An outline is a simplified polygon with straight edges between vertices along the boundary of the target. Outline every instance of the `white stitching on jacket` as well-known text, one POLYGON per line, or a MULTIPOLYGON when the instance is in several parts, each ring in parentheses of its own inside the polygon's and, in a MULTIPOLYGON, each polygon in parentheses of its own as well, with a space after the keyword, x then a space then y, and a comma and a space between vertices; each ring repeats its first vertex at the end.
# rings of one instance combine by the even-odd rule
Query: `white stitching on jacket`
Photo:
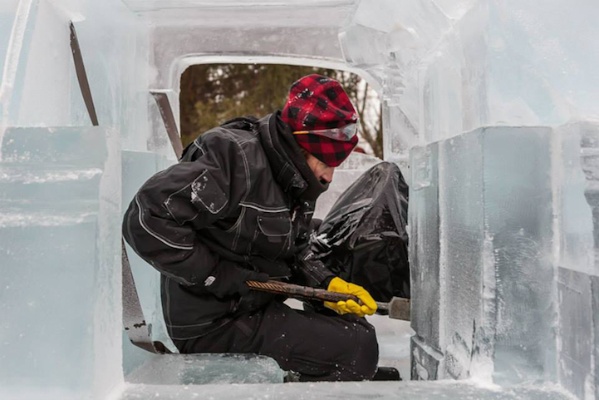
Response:
MULTIPOLYGON (((251 188, 251 183, 249 166, 245 152, 242 147, 240 142, 236 136, 229 133, 229 131, 226 131, 232 139, 234 143, 238 146, 243 161, 244 169, 246 180, 246 191, 243 197, 238 204, 242 204, 245 199, 249 196, 251 188)), ((239 224, 232 246, 232 250, 235 251, 237 246, 238 240, 240 236, 241 232, 241 225, 239 224)), ((243 216, 240 216, 239 223, 243 218, 243 216)))
POLYGON ((255 210, 267 213, 272 213, 287 212, 291 211, 286 207, 272 208, 264 208, 252 203, 245 203, 239 202, 240 206, 255 209, 255 210))
POLYGON ((203 148, 203 147, 198 144, 197 141, 199 138, 195 140, 194 139, 193 143, 196 147, 197 148, 202 152, 202 155, 205 155, 206 153, 206 152, 203 148))
POLYGON ((242 208, 238 219, 233 227, 229 230, 227 232, 231 231, 236 228, 236 232, 232 245, 232 251, 236 251, 238 242, 241 232, 241 224, 244 219, 245 215, 245 210, 246 209, 242 208))
POLYGON ((139 199, 137 194, 135 200, 139 210, 139 220, 140 224, 145 231, 158 240, 170 247, 183 250, 193 250, 194 246, 185 245, 173 243, 167 239, 162 237, 156 233, 149 229, 149 227, 144 223, 143 218, 143 209, 140 204, 139 199))

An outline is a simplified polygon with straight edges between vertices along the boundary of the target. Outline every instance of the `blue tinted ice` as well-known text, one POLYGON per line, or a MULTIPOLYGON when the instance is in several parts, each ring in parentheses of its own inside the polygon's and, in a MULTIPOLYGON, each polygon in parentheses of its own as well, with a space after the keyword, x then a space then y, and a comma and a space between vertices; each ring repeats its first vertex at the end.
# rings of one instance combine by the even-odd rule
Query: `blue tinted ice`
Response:
POLYGON ((423 201, 412 210, 411 223, 416 232, 412 239, 413 283, 417 293, 435 293, 422 300, 414 295, 413 373, 421 379, 440 378, 465 378, 490 379, 501 385, 547 380, 561 383, 583 399, 594 388, 593 326, 597 310, 592 298, 593 264, 591 210, 586 200, 592 193, 585 182, 583 168, 588 169, 590 150, 585 150, 581 168, 581 129, 586 128, 588 146, 589 124, 573 124, 554 129, 537 127, 500 127, 479 129, 461 136, 412 150, 413 194, 423 201), (440 224, 431 234, 428 225, 440 224), (424 208, 433 210, 423 215, 424 208))

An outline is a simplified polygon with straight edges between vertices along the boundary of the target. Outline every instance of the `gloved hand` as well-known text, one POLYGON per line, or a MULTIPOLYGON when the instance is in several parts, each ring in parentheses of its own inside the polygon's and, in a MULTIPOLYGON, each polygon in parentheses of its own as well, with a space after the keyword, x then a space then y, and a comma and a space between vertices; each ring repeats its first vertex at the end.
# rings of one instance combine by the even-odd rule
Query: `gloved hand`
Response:
POLYGON ((375 300, 371 296, 363 287, 345 281, 338 277, 334 277, 329 284, 327 290, 339 293, 350 294, 357 296, 363 305, 361 305, 352 300, 344 301, 340 301, 336 303, 332 302, 324 302, 324 305, 341 315, 349 313, 362 317, 366 315, 373 315, 377 308, 375 300))
POLYGON ((247 295, 250 289, 245 282, 251 280, 262 282, 266 282, 269 278, 268 274, 249 270, 238 266, 236 263, 224 260, 215 267, 210 276, 208 276, 204 282, 205 289, 220 298, 236 295, 247 295))

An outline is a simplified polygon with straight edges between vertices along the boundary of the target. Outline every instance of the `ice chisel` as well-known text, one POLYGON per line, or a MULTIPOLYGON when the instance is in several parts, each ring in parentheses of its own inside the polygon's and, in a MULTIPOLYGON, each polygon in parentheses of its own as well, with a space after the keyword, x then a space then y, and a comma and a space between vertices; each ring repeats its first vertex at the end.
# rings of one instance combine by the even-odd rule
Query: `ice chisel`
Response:
MULTIPOLYGON (((290 297, 305 300, 317 300, 334 302, 352 300, 359 302, 359 299, 355 295, 332 292, 327 290, 298 285, 277 281, 270 280, 266 282, 250 281, 245 282, 251 289, 266 292, 286 295, 290 297)), ((410 300, 405 298, 393 297, 390 302, 376 302, 377 306, 377 312, 384 314, 388 314, 390 318, 410 321, 410 300)))

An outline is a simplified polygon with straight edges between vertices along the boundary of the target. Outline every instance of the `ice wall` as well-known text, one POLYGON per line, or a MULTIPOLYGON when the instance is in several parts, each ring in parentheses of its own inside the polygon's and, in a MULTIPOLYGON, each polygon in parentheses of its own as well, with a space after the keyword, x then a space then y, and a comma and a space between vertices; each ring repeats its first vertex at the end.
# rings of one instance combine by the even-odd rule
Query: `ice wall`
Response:
POLYGON ((93 2, 32 0, 9 1, 0 4, 0 65, 2 69, 0 88, 0 155, 0 264, 2 272, 0 283, 0 398, 46 398, 104 398, 122 385, 120 283, 121 144, 146 150, 147 121, 147 48, 142 26, 116 1, 93 2), (77 81, 70 44, 69 22, 75 24, 100 125, 92 127, 77 81))
POLYGON ((498 127, 478 129, 460 136, 413 149, 411 161, 413 176, 410 223, 413 234, 411 238, 414 304, 412 325, 416 333, 412 340, 412 375, 418 379, 467 378, 486 379, 502 385, 546 381, 558 382, 581 398, 596 398, 597 268, 594 259, 593 238, 597 229, 592 214, 596 209, 593 165, 598 123, 574 123, 558 127, 498 127))

